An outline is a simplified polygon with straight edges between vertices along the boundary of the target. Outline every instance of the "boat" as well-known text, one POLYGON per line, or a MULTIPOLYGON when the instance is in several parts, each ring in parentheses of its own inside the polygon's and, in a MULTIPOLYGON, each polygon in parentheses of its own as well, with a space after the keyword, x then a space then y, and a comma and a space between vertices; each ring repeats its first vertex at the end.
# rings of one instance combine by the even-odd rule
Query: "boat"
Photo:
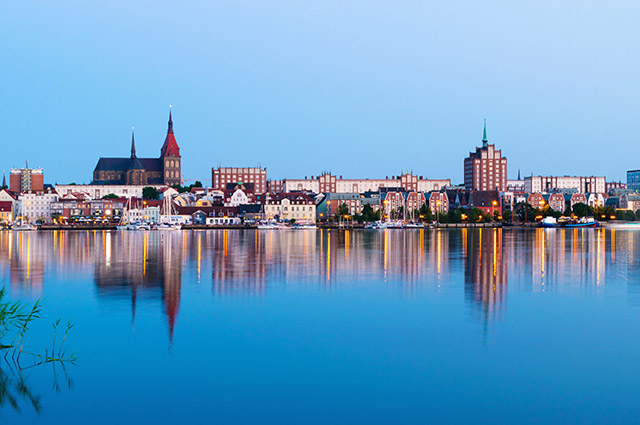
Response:
POLYGON ((411 229, 423 229, 424 227, 424 225, 417 223, 416 223, 411 222, 404 225, 404 228, 411 229))
POLYGON ((617 230, 621 229, 622 230, 632 230, 636 229, 640 230, 640 222, 607 222, 602 224, 605 227, 617 230))
POLYGON ((258 225, 257 228, 261 230, 281 230, 290 229, 290 227, 283 224, 272 221, 266 221, 268 222, 263 222, 258 225))
POLYGON ((599 226, 599 222, 594 219, 590 217, 584 217, 578 220, 574 220, 563 223, 563 226, 567 228, 593 228, 599 226))
POLYGON ((561 225, 555 217, 547 216, 549 217, 544 217, 540 222, 540 226, 546 228, 556 228, 561 227, 561 225))
POLYGON ((12 230, 17 231, 30 231, 37 230, 37 227, 31 224, 21 224, 12 227, 12 230))
POLYGON ((313 224, 294 224, 292 227, 293 230, 316 230, 317 228, 317 226, 313 224))

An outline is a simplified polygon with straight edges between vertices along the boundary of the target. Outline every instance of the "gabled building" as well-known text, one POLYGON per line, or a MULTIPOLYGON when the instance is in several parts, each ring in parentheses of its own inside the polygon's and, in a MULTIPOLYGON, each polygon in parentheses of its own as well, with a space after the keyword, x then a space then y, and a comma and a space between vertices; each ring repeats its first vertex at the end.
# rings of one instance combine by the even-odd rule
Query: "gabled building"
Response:
POLYGON ((482 143, 482 147, 478 147, 475 152, 471 152, 468 157, 464 159, 464 184, 466 189, 477 191, 507 191, 507 158, 502 157, 501 150, 496 150, 494 145, 488 143, 485 119, 482 143))
POLYGON ((496 211, 500 216, 502 213, 502 207, 500 193, 497 191, 471 191, 469 198, 469 208, 476 208, 480 209, 487 214, 494 214, 496 211))

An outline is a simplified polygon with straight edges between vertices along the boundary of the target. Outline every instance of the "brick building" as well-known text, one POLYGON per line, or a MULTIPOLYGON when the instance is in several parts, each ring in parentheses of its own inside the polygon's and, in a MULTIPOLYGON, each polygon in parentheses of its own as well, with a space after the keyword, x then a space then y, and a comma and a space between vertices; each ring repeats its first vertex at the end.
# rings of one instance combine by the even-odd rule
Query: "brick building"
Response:
POLYGON ((267 168, 251 167, 219 167, 217 168, 212 168, 212 189, 217 190, 225 190, 228 184, 235 184, 240 183, 249 184, 253 184, 255 194, 261 194, 267 192, 267 168))
POLYGON ((9 188, 12 192, 17 193, 27 192, 31 191, 36 192, 44 191, 44 178, 42 169, 32 169, 28 167, 28 161, 24 169, 10 169, 10 183, 9 188))
POLYGON ((471 152, 468 157, 464 159, 464 181, 466 189, 485 191, 497 190, 502 192, 507 191, 507 157, 502 157, 501 150, 496 150, 494 144, 488 144, 486 132, 486 121, 485 119, 482 143, 482 147, 476 148, 476 152, 471 152))

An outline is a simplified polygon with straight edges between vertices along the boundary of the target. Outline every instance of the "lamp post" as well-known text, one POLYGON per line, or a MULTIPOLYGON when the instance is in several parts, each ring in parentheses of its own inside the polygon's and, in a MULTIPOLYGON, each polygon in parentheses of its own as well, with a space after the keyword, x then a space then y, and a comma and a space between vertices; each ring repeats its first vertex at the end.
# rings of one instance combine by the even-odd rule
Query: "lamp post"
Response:
POLYGON ((441 204, 441 201, 439 200, 437 201, 436 202, 436 221, 438 225, 439 223, 439 208, 441 204))

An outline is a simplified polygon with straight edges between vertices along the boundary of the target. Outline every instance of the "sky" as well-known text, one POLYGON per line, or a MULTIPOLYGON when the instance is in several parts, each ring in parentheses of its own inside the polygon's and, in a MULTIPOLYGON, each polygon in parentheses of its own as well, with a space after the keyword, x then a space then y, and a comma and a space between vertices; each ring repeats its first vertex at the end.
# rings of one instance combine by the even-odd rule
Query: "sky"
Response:
POLYGON ((640 45, 639 1, 430 1, 327 0, 320 2, 276 0, 184 1, 48 1, 6 3, 0 16, 0 99, 2 170, 28 163, 44 169, 46 183, 89 183, 99 156, 128 156, 133 125, 138 157, 158 157, 166 134, 169 105, 173 105, 174 133, 181 148, 183 177, 210 183, 212 166, 266 166, 269 178, 300 178, 328 171, 346 178, 377 178, 411 172, 429 178, 451 178, 453 183, 463 183, 463 158, 481 144, 483 119, 487 120, 488 139, 508 158, 508 176, 525 175, 605 175, 608 180, 626 181, 626 170, 639 168, 640 45))

